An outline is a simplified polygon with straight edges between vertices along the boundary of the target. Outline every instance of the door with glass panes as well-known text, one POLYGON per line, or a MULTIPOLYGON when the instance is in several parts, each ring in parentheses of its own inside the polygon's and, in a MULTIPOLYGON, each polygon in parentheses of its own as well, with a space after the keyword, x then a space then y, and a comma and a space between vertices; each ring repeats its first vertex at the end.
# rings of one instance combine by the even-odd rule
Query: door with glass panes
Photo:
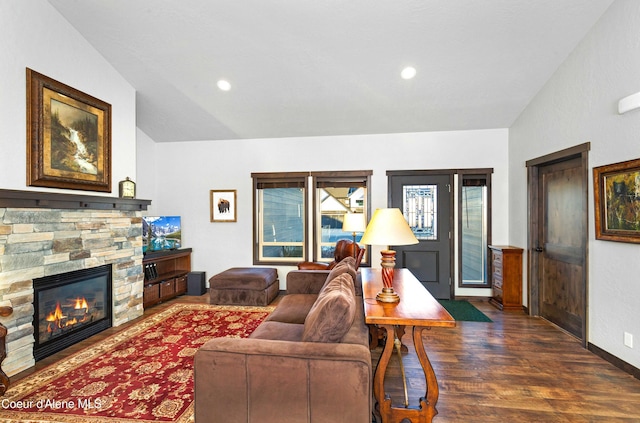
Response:
POLYGON ((396 267, 408 268, 433 296, 438 299, 451 299, 453 295, 451 255, 452 237, 452 196, 453 174, 434 171, 387 171, 389 187, 389 207, 400 208, 419 242, 418 244, 405 246, 389 246, 396 251, 396 267))

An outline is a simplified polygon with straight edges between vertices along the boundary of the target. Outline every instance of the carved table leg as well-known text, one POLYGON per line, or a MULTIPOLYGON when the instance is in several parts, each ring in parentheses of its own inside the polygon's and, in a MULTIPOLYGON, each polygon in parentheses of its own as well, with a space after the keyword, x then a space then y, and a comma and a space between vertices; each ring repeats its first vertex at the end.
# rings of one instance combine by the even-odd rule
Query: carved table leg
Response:
POLYGON ((382 423, 399 423, 406 419, 412 423, 431 423, 437 413, 436 406, 439 394, 439 389, 435 373, 427 356, 422 340, 421 334, 424 327, 413 327, 413 340, 417 356, 423 369, 426 382, 426 389, 425 396, 420 399, 419 407, 393 407, 391 397, 384 391, 384 383, 385 375, 394 347, 394 332, 396 328, 392 325, 384 325, 387 334, 384 348, 375 371, 373 386, 374 396, 377 402, 377 411, 381 418, 382 423))
POLYGON ((431 422, 433 418, 438 414, 436 407, 439 395, 439 389, 437 379, 434 371, 426 353, 422 339, 422 331, 427 328, 423 327, 413 327, 413 340, 417 355, 423 369, 426 382, 426 388, 425 397, 420 398, 420 403, 421 409, 425 411, 426 422, 431 422))
MULTIPOLYGON (((1 366, 2 362, 6 356, 6 351, 5 338, 7 334, 7 330, 5 326, 0 323, 0 396, 4 395, 9 387, 10 381, 6 374, 2 370, 1 366)), ((13 310, 11 307, 4 306, 0 308, 0 316, 6 317, 12 314, 13 310)))
POLYGON ((395 329, 393 325, 385 325, 381 327, 386 331, 386 339, 384 347, 377 364, 374 376, 373 387, 374 396, 377 402, 377 411, 380 415, 382 423, 389 422, 392 401, 389 395, 385 394, 384 385, 385 374, 394 348, 394 331, 395 329))

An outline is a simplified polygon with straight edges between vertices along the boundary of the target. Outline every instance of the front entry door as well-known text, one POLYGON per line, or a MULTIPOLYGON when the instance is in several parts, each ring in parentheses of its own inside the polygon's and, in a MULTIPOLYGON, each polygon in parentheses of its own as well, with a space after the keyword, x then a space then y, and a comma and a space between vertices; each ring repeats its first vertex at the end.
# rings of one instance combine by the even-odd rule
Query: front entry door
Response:
POLYGON ((389 171, 389 207, 400 208, 420 243, 406 246, 390 246, 397 252, 396 267, 407 267, 436 299, 450 299, 452 295, 451 272, 451 231, 452 211, 451 198, 452 174, 435 173, 430 171, 389 171))

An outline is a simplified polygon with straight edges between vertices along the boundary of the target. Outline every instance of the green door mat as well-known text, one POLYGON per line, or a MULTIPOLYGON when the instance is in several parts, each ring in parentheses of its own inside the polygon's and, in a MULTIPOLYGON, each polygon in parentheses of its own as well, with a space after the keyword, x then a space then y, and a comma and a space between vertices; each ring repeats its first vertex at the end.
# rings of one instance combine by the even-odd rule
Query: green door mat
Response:
POLYGON ((438 300, 441 305, 449 312, 456 321, 488 322, 492 322, 493 321, 469 302, 464 300, 438 300))

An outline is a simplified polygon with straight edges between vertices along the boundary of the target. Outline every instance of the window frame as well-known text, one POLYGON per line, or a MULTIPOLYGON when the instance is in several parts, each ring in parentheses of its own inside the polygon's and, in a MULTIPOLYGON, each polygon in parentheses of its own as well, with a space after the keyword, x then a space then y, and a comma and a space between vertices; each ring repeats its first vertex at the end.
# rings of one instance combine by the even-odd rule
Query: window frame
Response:
MULTIPOLYGON (((364 209, 367 222, 370 215, 371 193, 371 180, 372 170, 361 170, 357 171, 327 171, 305 172, 267 172, 251 173, 253 184, 253 265, 295 265, 311 257, 313 261, 328 262, 332 260, 320 258, 321 252, 318 246, 317 237, 321 235, 317 225, 321 225, 320 210, 320 204, 318 199, 317 190, 319 184, 343 183, 365 183, 366 192, 364 209), (272 184, 275 188, 279 184, 299 184, 303 190, 303 205, 304 209, 303 228, 303 258, 298 258, 276 260, 272 258, 261 258, 261 250, 263 246, 260 232, 262 225, 260 220, 259 207, 260 184, 272 184)), ((362 266, 370 262, 368 249, 362 261, 362 266)))
POLYGON ((491 177, 493 172, 493 168, 481 168, 479 169, 471 169, 457 170, 458 178, 457 184, 458 190, 457 196, 458 204, 457 210, 458 218, 457 236, 458 248, 458 288, 492 288, 492 282, 490 277, 489 260, 489 250, 488 246, 491 245, 492 227, 492 187, 491 177), (486 234, 485 257, 484 269, 485 283, 463 283, 463 221, 462 216, 464 179, 484 179, 487 190, 486 195, 486 234))
MULTIPOLYGON (((321 214, 318 190, 323 185, 328 186, 334 183, 337 185, 350 183, 359 184, 364 184, 366 190, 365 199, 366 204, 363 207, 366 223, 370 218, 370 206, 371 180, 372 170, 365 170, 361 171, 336 171, 314 172, 310 172, 313 201, 313 216, 311 232, 312 250, 311 256, 313 262, 331 262, 334 258, 322 258, 321 249, 321 214)), ((368 266, 370 253, 367 249, 361 263, 361 266, 368 266)))
POLYGON ((252 173, 253 189, 253 265, 292 265, 306 260, 308 252, 307 246, 308 216, 309 205, 308 197, 309 187, 308 172, 277 172, 275 173, 267 172, 265 173, 252 173), (261 253, 262 243, 260 231, 261 227, 261 215, 259 214, 260 190, 259 186, 263 184, 273 185, 274 189, 280 185, 283 189, 290 185, 299 185, 303 191, 303 205, 304 211, 303 215, 302 252, 302 257, 295 257, 288 260, 286 259, 278 260, 271 258, 261 258, 261 253))

